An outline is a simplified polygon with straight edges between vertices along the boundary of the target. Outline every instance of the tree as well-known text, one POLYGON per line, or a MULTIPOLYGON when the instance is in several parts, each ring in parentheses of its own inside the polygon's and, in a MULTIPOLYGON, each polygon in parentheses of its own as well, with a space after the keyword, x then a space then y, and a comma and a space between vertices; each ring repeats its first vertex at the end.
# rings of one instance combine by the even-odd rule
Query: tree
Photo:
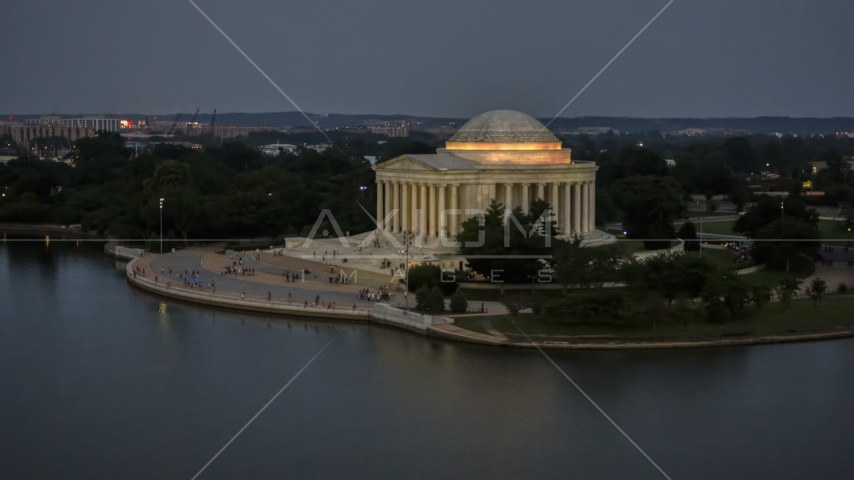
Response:
POLYGON ((415 292, 416 298, 416 309, 420 311, 430 311, 430 307, 431 303, 430 295, 431 287, 423 283, 415 292))
POLYGON ((757 240, 751 249, 751 254, 757 263, 767 263, 770 268, 779 269, 785 269, 786 273, 790 271, 791 261, 794 256, 801 255, 813 260, 817 259, 821 236, 817 229, 805 222, 793 219, 785 219, 775 221, 755 232, 751 238, 757 240))
POLYGON ((416 308, 417 310, 429 313, 442 313, 444 310, 444 299, 440 289, 437 286, 431 287, 424 283, 416 292, 416 308))
POLYGON ((749 290, 744 280, 734 272, 726 269, 717 269, 707 279, 702 291, 702 298, 706 302, 709 321, 716 322, 723 322, 730 318, 738 316, 744 309, 750 298, 749 290))
POLYGON ((819 278, 815 278, 811 283, 806 289, 805 293, 813 300, 815 306, 819 305, 827 292, 827 285, 825 281, 819 278))
POLYGON ((771 298, 771 290, 768 286, 764 285, 753 285, 750 290, 750 301, 758 308, 762 308, 770 302, 771 298))
POLYGON ((774 288, 774 292, 780 301, 782 310, 788 309, 791 300, 798 295, 797 292, 800 285, 800 282, 792 278, 786 278, 782 279, 780 285, 774 288))
POLYGON ((573 285, 582 288, 602 288, 606 282, 618 282, 621 278, 621 269, 631 261, 630 256, 612 245, 592 248, 581 247, 581 237, 575 236, 571 242, 562 242, 554 248, 553 266, 565 293, 568 286, 573 285))
POLYGON ((409 291, 417 291, 421 286, 426 284, 431 287, 437 286, 442 290, 443 294, 448 295, 452 294, 457 291, 458 282, 455 279, 452 283, 443 281, 444 278, 440 267, 435 265, 425 264, 410 266, 409 273, 409 291))
POLYGON ((465 313, 468 308, 468 302, 465 295, 462 290, 458 288, 456 292, 451 296, 450 303, 450 308, 452 312, 457 313, 465 313))
POLYGON ((629 238, 644 239, 644 243, 647 249, 657 249, 669 247, 669 239, 675 238, 676 234, 673 224, 673 219, 683 215, 685 208, 683 201, 684 192, 678 182, 670 178, 645 176, 626 178, 615 183, 611 189, 616 205, 623 211, 623 226, 629 238), (658 241, 650 239, 662 239, 658 241))
MULTIPOLYGON (((544 266, 543 258, 551 254, 551 246, 560 243, 556 238, 546 238, 542 233, 542 224, 538 216, 532 214, 524 214, 519 206, 513 210, 509 225, 504 222, 504 205, 492 201, 485 214, 468 219, 461 224, 461 231, 455 240, 460 244, 460 254, 466 257, 467 263, 472 270, 496 281, 512 283, 526 283, 537 277, 538 273, 544 266)), ((534 206, 539 205, 541 210, 545 210, 542 205, 549 206, 544 202, 534 202, 534 206)), ((550 218, 546 218, 546 222, 551 222, 550 218)))
POLYGON ((432 313, 441 313, 445 311, 445 306, 444 297, 441 290, 438 286, 434 286, 430 288, 429 301, 429 311, 432 313))
POLYGON ((737 220, 733 228, 734 232, 743 234, 752 238, 756 231, 775 221, 785 218, 803 221, 813 226, 817 226, 818 220, 818 213, 814 210, 810 209, 799 199, 788 197, 782 200, 775 198, 764 196, 737 220))
POLYGON ((705 258, 680 254, 665 253, 631 265, 627 275, 627 283, 631 286, 642 291, 659 293, 670 304, 681 294, 693 299, 701 296, 710 278, 717 273, 717 266, 705 258))
POLYGON ((677 238, 682 239, 685 243, 684 247, 685 251, 699 251, 701 247, 697 235, 695 225, 690 221, 686 221, 682 226, 677 233, 677 238))
POLYGON ((790 270, 792 256, 801 255, 811 259, 816 259, 821 237, 817 227, 818 214, 799 200, 792 198, 782 200, 763 198, 736 221, 733 228, 735 232, 744 234, 750 238, 758 240, 751 249, 751 254, 758 263, 767 263, 770 268, 790 270))

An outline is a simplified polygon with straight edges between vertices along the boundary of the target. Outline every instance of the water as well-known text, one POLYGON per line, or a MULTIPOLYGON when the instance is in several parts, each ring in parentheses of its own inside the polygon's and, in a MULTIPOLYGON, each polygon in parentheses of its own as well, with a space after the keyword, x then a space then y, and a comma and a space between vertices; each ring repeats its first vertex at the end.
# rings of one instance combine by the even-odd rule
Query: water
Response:
MULTIPOLYGON (((353 479, 516 478, 655 479, 663 476, 536 351, 457 344, 379 326, 272 318, 199 307, 152 296, 127 286, 121 271, 96 248, 56 243, 0 243, 0 478, 191 478, 334 335, 333 344, 198 478, 330 478, 353 479)), ((555 360, 673 479, 854 478, 854 418, 854 339, 822 342, 715 349, 658 351, 550 352, 555 360)))

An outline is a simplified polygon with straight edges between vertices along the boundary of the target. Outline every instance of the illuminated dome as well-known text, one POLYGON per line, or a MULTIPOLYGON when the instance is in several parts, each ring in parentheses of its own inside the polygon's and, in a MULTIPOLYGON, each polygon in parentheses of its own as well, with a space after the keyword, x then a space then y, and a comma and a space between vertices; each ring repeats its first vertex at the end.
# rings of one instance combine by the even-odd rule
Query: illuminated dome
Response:
POLYGON ((560 142, 541 122, 530 116, 520 112, 508 110, 495 110, 476 116, 468 122, 451 138, 450 142, 466 143, 477 142, 491 143, 496 142, 535 142, 539 143, 548 142, 560 142))

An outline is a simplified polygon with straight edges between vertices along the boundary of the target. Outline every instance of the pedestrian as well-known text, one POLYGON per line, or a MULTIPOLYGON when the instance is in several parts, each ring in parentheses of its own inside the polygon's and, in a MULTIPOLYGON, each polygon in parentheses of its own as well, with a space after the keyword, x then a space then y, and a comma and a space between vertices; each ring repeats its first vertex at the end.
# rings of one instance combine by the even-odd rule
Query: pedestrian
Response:
POLYGON ((241 299, 244 300, 245 300, 245 291, 241 291, 241 299))

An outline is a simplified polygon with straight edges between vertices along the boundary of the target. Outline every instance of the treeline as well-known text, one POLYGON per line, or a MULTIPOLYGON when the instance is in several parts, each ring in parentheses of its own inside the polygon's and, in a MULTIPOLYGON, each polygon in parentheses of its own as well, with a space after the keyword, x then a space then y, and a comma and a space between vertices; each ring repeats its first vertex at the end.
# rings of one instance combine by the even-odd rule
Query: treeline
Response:
MULTIPOLYGON (((303 233, 313 225, 323 209, 330 209, 344 231, 359 232, 369 230, 373 224, 360 205, 373 214, 376 202, 375 174, 359 149, 345 146, 343 152, 331 147, 322 153, 302 148, 296 155, 284 154, 271 158, 238 142, 197 150, 166 144, 157 145, 149 154, 135 156, 118 135, 102 134, 94 138, 82 139, 75 144, 74 164, 26 159, 11 161, 0 167, 0 183, 3 193, 0 203, 0 222, 82 224, 82 228, 121 238, 150 238, 159 234, 161 198, 164 236, 168 238, 240 238, 303 233)), ((410 141, 388 142, 387 148, 405 152, 410 141)), ((417 144, 413 148, 421 152, 425 145, 417 144)))

